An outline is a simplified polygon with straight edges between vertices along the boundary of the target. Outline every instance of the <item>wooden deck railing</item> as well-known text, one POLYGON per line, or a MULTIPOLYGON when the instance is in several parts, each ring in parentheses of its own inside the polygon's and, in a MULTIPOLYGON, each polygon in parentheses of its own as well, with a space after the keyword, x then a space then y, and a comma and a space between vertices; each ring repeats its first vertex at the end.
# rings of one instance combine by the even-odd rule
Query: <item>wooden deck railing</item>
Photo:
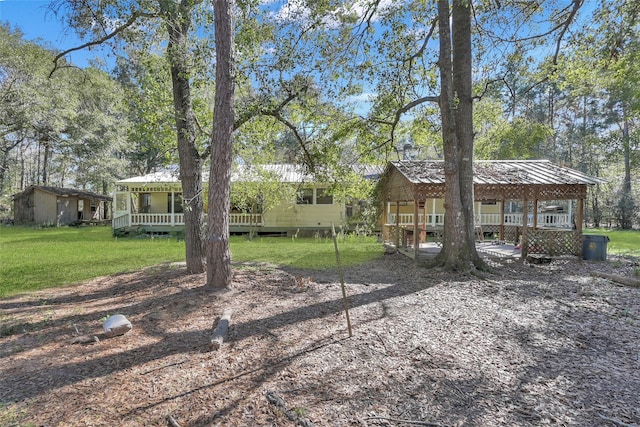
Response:
MULTIPOLYGON (((545 227, 572 228, 571 218, 567 213, 539 213, 537 219, 537 228, 545 227)), ((477 225, 501 225, 500 214, 496 213, 488 213, 486 214, 475 214, 475 220, 477 225)), ((444 214, 427 214, 427 227, 433 227, 442 226, 444 222, 444 214)), ((522 214, 504 214, 504 225, 522 225, 522 214)), ((414 223, 414 215, 411 213, 403 213, 398 216, 399 220, 397 224, 401 226, 412 226, 414 223)), ((388 214, 388 221, 386 225, 396 225, 396 214, 388 214)), ((530 214, 528 220, 528 226, 533 226, 533 215, 530 214)), ((419 226, 423 224, 423 214, 419 214, 418 221, 419 226)))
MULTIPOLYGON (((114 217, 112 222, 114 230, 127 227, 146 226, 180 226, 184 225, 184 214, 180 213, 175 214, 167 213, 136 213, 132 214, 123 214, 114 217)), ((230 226, 263 226, 264 222, 261 214, 233 213, 230 216, 230 226)))

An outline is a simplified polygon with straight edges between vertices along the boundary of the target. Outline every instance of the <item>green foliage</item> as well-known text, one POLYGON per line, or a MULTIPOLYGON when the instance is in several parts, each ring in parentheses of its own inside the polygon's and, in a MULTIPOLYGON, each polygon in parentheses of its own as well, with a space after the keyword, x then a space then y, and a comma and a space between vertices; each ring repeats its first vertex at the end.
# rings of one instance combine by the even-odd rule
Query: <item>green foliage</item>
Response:
POLYGON ((137 174, 146 174, 159 167, 177 163, 175 121, 171 89, 171 81, 168 69, 168 64, 165 58, 152 53, 136 51, 132 49, 127 59, 119 59, 116 71, 119 80, 126 88, 127 113, 132 121, 128 136, 129 144, 123 151, 130 163, 130 167, 137 174))
MULTIPOLYGON (((52 228, 40 229, 21 227, 1 227, 0 235, 0 297, 41 289, 69 285, 101 276, 136 270, 161 263, 183 261, 185 256, 184 240, 176 239, 155 239, 113 238, 109 227, 52 228)), ((335 268, 335 254, 332 240, 328 238, 319 239, 299 238, 294 241, 284 238, 259 238, 249 241, 242 236, 232 236, 231 249, 234 262, 265 262, 299 268, 320 269, 335 268)), ((374 259, 382 254, 382 248, 375 238, 351 235, 341 235, 340 244, 343 265, 354 265, 374 259)))
POLYGON ((510 122, 500 119, 491 125, 486 127, 476 138, 475 147, 475 154, 478 159, 493 160, 526 159, 533 159, 541 157, 541 148, 547 139, 552 135, 553 131, 547 126, 540 123, 536 123, 520 117, 517 117, 510 122))
POLYGON ((3 73, 1 82, 2 100, 0 108, 0 191, 8 187, 18 188, 35 183, 45 183, 51 185, 75 186, 101 192, 122 172, 123 160, 114 155, 125 141, 126 130, 128 126, 123 109, 121 88, 108 74, 94 68, 80 69, 61 61, 57 70, 52 75, 54 51, 38 44, 24 40, 21 33, 3 24, 0 28, 0 67, 3 73))

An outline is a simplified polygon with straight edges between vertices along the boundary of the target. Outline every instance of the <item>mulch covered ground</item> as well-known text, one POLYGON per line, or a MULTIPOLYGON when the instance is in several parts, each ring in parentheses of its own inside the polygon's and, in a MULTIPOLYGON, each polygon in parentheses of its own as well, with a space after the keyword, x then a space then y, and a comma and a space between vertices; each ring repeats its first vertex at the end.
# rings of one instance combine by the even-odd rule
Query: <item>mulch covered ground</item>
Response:
POLYGON ((283 270, 269 265, 235 264, 233 290, 214 294, 203 287, 204 275, 188 276, 181 266, 169 265, 97 279, 80 285, 0 300, 0 426, 411 426, 624 426, 640 424, 640 290, 590 275, 595 270, 632 277, 638 267, 630 260, 587 262, 563 258, 541 266, 510 260, 497 260, 488 279, 459 276, 415 266, 411 260, 396 254, 345 272, 353 336, 348 335, 338 274, 283 270), (128 334, 108 339, 102 333, 102 319, 117 312, 126 315, 134 325, 128 334), (233 310, 228 336, 220 351, 208 350, 215 322, 225 309, 233 310), (97 337, 97 341, 81 342, 80 337, 97 337))

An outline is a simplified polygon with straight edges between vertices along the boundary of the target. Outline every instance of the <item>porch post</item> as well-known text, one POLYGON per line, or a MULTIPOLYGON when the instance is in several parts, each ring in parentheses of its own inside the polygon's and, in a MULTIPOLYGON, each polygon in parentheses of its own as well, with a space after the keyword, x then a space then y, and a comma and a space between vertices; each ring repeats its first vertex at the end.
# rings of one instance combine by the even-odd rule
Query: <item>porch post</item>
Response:
POLYGON ((399 201, 395 201, 396 205, 395 226, 395 244, 396 248, 400 248, 400 237, 399 216, 399 212, 400 208, 399 201))
MULTIPOLYGON (((568 224, 570 228, 573 228, 571 221, 572 221, 573 207, 573 200, 569 200, 568 207, 568 220, 569 224, 568 224)), ((581 199, 580 199, 579 199, 576 200, 579 204, 581 199)), ((578 227, 577 223, 576 226, 577 227, 578 227)), ((581 230, 581 225, 580 228, 581 230)))
POLYGON ((385 202, 383 212, 383 225, 388 223, 388 215, 389 203, 387 202, 385 202))
POLYGON ((533 210, 533 229, 536 230, 538 225, 538 201, 537 196, 535 199, 534 197, 533 210))
POLYGON ((434 198, 432 198, 432 225, 435 229, 436 221, 436 199, 434 198))
POLYGON ((504 233, 505 223, 504 218, 505 212, 504 214, 505 208, 505 202, 503 198, 500 203, 500 218, 499 237, 500 241, 504 241, 505 240, 504 233))
POLYGON ((577 199, 577 213, 576 226, 576 230, 582 235, 583 227, 584 205, 584 200, 582 197, 577 199))
POLYGON ((526 189, 523 199, 523 208, 522 223, 521 246, 521 258, 524 259, 528 256, 528 241, 527 237, 528 219, 528 201, 526 193, 526 189))
POLYGON ((426 206, 427 200, 426 198, 423 202, 423 219, 422 223, 423 223, 422 237, 422 241, 426 242, 427 240, 427 210, 426 206))
POLYGON ((175 208, 175 192, 172 188, 171 193, 171 226, 174 226, 175 224, 175 212, 174 214, 175 208))
POLYGON ((419 200, 415 199, 414 202, 414 213, 413 230, 413 234, 414 256, 414 260, 418 261, 419 241, 419 216, 418 218, 419 210, 419 200))

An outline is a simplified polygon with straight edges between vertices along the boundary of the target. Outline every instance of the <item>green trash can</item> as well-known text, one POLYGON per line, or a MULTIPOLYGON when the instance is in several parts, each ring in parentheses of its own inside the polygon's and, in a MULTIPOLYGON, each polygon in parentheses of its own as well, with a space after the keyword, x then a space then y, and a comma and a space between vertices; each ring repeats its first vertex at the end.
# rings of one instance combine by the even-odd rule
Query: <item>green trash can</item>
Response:
POLYGON ((583 235, 583 259, 588 260, 605 261, 607 254, 607 244, 610 240, 608 236, 604 235, 583 235))

